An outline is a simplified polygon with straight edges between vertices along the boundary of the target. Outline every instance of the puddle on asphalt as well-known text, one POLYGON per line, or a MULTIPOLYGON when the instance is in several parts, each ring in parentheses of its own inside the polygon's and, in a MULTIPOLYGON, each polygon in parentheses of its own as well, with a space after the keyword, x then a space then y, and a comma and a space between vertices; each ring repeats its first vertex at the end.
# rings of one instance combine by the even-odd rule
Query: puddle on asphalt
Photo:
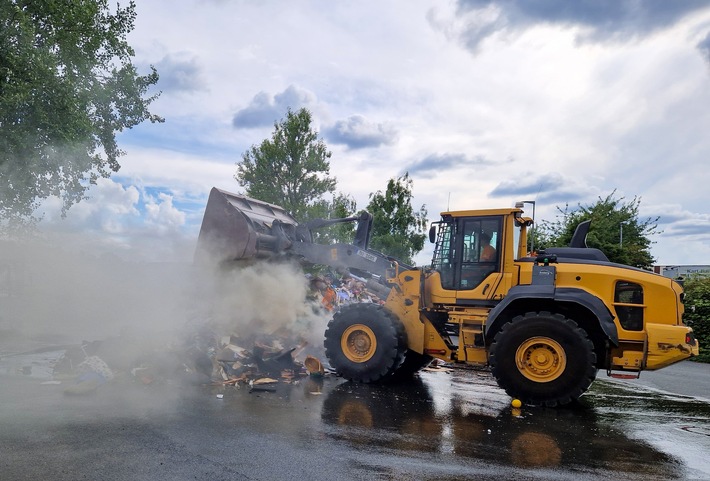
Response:
POLYGON ((342 383, 329 392, 323 406, 322 417, 325 424, 338 427, 329 431, 329 436, 367 450, 382 449, 456 456, 521 468, 561 468, 582 472, 607 472, 633 479, 709 478, 710 474, 706 461, 710 450, 710 439, 704 434, 710 425, 710 404, 695 399, 640 392, 602 381, 596 382, 592 390, 574 407, 559 409, 529 408, 515 409, 510 406, 510 398, 499 388, 488 373, 464 370, 446 374, 423 374, 417 381, 406 385, 382 386, 342 383), (692 437, 703 438, 692 450, 686 447, 692 437))
POLYGON ((647 444, 680 462, 686 471, 684 475, 690 479, 710 479, 710 403, 703 399, 663 392, 638 385, 608 381, 594 383, 593 387, 584 399, 597 413, 602 423, 612 425, 623 431, 631 441, 647 444))

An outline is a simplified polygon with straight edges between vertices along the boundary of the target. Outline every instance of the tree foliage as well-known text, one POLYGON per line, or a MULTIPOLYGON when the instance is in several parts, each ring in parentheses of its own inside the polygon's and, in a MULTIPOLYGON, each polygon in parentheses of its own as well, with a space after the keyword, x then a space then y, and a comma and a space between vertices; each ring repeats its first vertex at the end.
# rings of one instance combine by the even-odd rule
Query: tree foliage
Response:
POLYGON ((685 300, 684 299, 685 311, 683 318, 685 323, 689 326, 693 328, 694 334, 700 345, 700 354, 696 360, 703 362, 710 362, 710 277, 694 276, 684 282, 685 300))
POLYGON ((322 199, 323 194, 335 192, 336 179, 329 177, 331 155, 323 141, 318 139, 318 133, 311 129, 312 115, 307 109, 303 108, 294 113, 289 109, 285 119, 274 124, 275 129, 270 139, 266 139, 258 146, 254 145, 244 154, 241 162, 237 164, 237 171, 235 178, 246 191, 247 196, 278 205, 286 209, 300 222, 323 216, 328 210, 328 203, 322 199))
POLYGON ((119 170, 118 158, 122 153, 117 144, 114 134, 148 120, 154 122, 163 120, 150 113, 147 106, 158 96, 146 96, 148 88, 158 81, 158 73, 152 68, 150 75, 140 76, 131 61, 134 52, 125 38, 133 28, 136 15, 133 1, 125 9, 118 6, 113 14, 106 0, 66 0, 56 1, 0 0, 0 219, 18 222, 30 219, 40 200, 56 195, 63 198, 63 212, 84 197, 88 185, 119 170))
POLYGON ((648 237, 657 233, 657 218, 639 219, 640 198, 636 197, 629 201, 625 201, 624 197, 615 198, 615 191, 604 198, 599 197, 596 203, 589 205, 579 205, 575 210, 570 210, 567 204, 564 209, 557 208, 559 214, 556 221, 543 221, 533 231, 535 250, 541 250, 547 247, 560 247, 569 245, 578 223, 588 220, 592 220, 587 239, 588 246, 600 249, 613 262, 651 270, 655 261, 650 252, 651 241, 648 237))
MULTIPOLYGON (((324 198, 319 199, 312 204, 308 209, 307 220, 320 219, 341 219, 354 216, 356 211, 356 201, 350 196, 340 192, 333 195, 332 202, 324 198)), ((351 222, 342 222, 319 228, 313 228, 311 231, 314 242, 320 244, 343 243, 352 243, 355 233, 355 223, 351 222)))
POLYGON ((425 233, 427 225, 427 212, 423 204, 417 211, 411 206, 413 182, 406 172, 401 177, 389 179, 385 193, 378 191, 369 195, 370 200, 367 209, 373 216, 373 230, 370 244, 372 248, 399 259, 406 263, 411 264, 414 256, 423 249, 426 237, 425 233))
MULTIPOLYGON (((350 196, 339 192, 334 198, 330 208, 330 218, 336 219, 354 216, 357 210, 357 206, 356 201, 350 196)), ((352 243, 355 233, 355 224, 348 222, 333 225, 328 232, 328 238, 331 242, 344 243, 352 243)))

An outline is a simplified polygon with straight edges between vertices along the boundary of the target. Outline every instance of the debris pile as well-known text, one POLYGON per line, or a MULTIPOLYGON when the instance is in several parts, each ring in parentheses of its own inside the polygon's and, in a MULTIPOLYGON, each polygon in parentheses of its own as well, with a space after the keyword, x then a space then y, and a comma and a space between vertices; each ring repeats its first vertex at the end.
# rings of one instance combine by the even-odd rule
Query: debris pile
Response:
MULTIPOLYGON (((374 291, 372 282, 368 288, 368 283, 365 279, 349 274, 339 277, 329 274, 322 277, 310 277, 311 299, 320 303, 321 307, 326 310, 331 312, 335 310, 340 306, 352 303, 360 303, 364 302, 371 303, 384 304, 385 300, 383 299, 374 291)), ((383 286, 378 290, 381 295, 385 296, 388 289, 383 286)))
MULTIPOLYGON (((322 346, 309 345, 302 335, 305 326, 282 326, 274 332, 253 334, 234 332, 224 336, 224 326, 220 327, 208 317, 192 319, 179 339, 166 337, 151 340, 138 347, 135 338, 121 337, 89 342, 84 341, 81 346, 68 349, 54 367, 54 378, 74 381, 66 390, 67 394, 82 394, 90 392, 112 379, 127 380, 142 385, 176 382, 230 386, 248 386, 253 390, 273 390, 277 383, 295 383, 303 377, 323 377, 331 371, 321 362, 322 346)), ((322 276, 305 276, 309 287, 306 302, 314 315, 326 320, 342 305, 359 302, 382 303, 386 288, 382 287, 378 292, 368 286, 366 280, 350 275, 339 277, 330 274, 322 276)))
MULTIPOLYGON (((306 352, 309 348, 308 343, 286 327, 268 335, 260 335, 255 338, 245 338, 236 333, 223 340, 212 357, 215 365, 215 371, 220 380, 216 382, 226 385, 247 384, 252 387, 279 382, 292 383, 305 376, 319 377, 326 375, 329 371, 322 363, 315 351, 306 352)), ((333 311, 346 304, 363 302, 384 304, 384 300, 367 284, 366 280, 349 274, 340 277, 330 274, 322 276, 307 276, 309 283, 309 291, 307 299, 314 311, 330 317, 333 311)), ((380 294, 388 292, 387 288, 381 287, 380 294)))
POLYGON ((282 339, 277 338, 268 343, 263 340, 253 340, 251 348, 244 348, 245 341, 237 336, 231 335, 227 342, 214 356, 215 371, 220 380, 215 382, 227 385, 236 385, 242 383, 253 385, 266 384, 272 384, 268 380, 278 382, 274 377, 284 382, 291 382, 309 374, 303 363, 298 363, 296 359, 306 347, 307 343, 301 340, 295 347, 284 348, 282 339))

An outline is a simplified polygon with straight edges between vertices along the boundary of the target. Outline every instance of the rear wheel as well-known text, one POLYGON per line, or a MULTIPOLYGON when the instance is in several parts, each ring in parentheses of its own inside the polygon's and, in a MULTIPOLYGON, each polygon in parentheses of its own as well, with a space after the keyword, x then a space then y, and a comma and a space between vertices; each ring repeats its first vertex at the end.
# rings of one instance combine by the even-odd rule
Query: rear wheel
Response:
POLYGON ((588 388, 596 376, 596 358, 593 345, 585 331, 574 322, 560 314, 552 314, 548 312, 532 312, 515 318, 504 326, 495 337, 490 349, 489 361, 493 374, 501 387, 510 395, 528 404, 552 406, 563 405, 579 398, 588 388))
POLYGON ((361 382, 375 382, 389 378, 402 364, 407 347, 406 334, 402 323, 392 314, 383 307, 375 304, 353 304, 344 307, 336 313, 328 325, 325 335, 325 349, 328 360, 337 373, 350 380, 361 382))

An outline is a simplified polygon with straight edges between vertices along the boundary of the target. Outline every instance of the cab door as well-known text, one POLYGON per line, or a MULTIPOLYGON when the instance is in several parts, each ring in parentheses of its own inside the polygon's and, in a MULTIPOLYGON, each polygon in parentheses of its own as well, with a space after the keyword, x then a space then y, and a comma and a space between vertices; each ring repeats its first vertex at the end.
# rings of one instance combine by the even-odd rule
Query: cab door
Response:
MULTIPOLYGON (((484 217, 464 217, 458 219, 456 242, 458 245, 454 272, 453 287, 456 291, 457 304, 467 304, 467 301, 492 300, 495 292, 502 279, 502 250, 503 216, 486 216, 484 217)), ((477 301, 470 304, 479 304, 477 301)))

